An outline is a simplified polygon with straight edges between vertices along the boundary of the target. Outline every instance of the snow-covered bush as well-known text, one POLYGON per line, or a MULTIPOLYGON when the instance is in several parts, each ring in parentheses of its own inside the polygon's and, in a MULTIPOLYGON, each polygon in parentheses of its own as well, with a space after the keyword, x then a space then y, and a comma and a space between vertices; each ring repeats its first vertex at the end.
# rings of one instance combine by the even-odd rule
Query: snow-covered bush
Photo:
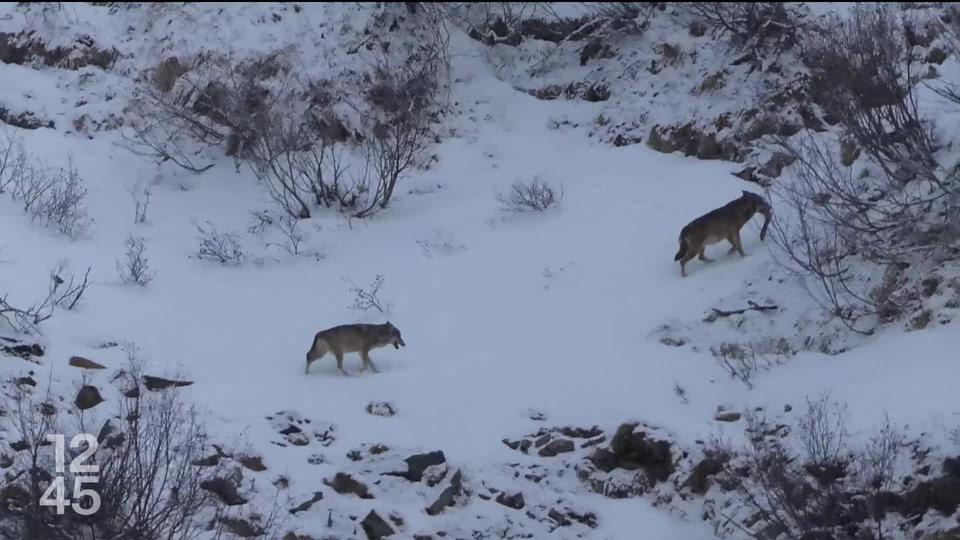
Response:
POLYGON ((558 191, 538 177, 529 182, 516 181, 508 193, 498 193, 496 197, 501 204, 504 211, 513 212, 527 212, 531 211, 542 212, 552 207, 558 206, 563 197, 562 186, 558 191))
POLYGON ((141 237, 129 236, 125 242, 126 253, 125 254, 126 260, 122 263, 117 259, 116 266, 119 275, 122 282, 133 284, 144 287, 152 280, 154 276, 148 266, 148 262, 145 252, 145 240, 141 237))
POLYGON ((239 266, 246 257, 236 236, 232 234, 219 232, 212 223, 207 222, 207 228, 201 225, 196 225, 200 235, 200 244, 196 255, 199 259, 216 261, 225 266, 239 266))
POLYGON ((40 300, 28 305, 23 305, 9 301, 7 292, 0 292, 0 318, 4 321, 14 330, 20 333, 32 333, 37 331, 40 324, 52 317, 56 308, 71 310, 76 306, 88 287, 91 268, 87 269, 81 281, 69 270, 67 262, 62 262, 50 271, 48 290, 46 295, 40 300))

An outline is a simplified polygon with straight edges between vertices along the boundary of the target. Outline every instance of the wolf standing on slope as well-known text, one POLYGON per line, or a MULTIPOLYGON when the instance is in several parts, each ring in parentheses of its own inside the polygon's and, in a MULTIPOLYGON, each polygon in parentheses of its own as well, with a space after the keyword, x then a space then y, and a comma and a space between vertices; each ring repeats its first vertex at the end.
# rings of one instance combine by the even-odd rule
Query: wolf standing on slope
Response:
POLYGON ((767 228, 771 220, 772 210, 769 204, 760 196, 751 192, 743 191, 742 196, 692 221, 682 229, 679 238, 680 246, 674 260, 680 261, 682 277, 686 277, 685 266, 694 256, 707 263, 712 262, 705 254, 705 246, 725 240, 729 241, 732 246, 728 253, 739 252, 740 256, 745 256, 740 237, 740 229, 759 211, 765 218, 760 235, 761 242, 765 239, 767 228))
POLYGON ((343 353, 359 352, 362 362, 361 373, 369 367, 374 372, 378 372, 369 356, 369 351, 373 349, 392 345, 397 349, 405 345, 399 330, 388 321, 384 324, 355 324, 341 325, 318 332, 315 336, 311 348, 306 354, 306 363, 305 374, 309 373, 310 364, 314 361, 319 359, 329 352, 335 356, 337 363, 337 368, 343 375, 349 375, 343 368, 343 353))

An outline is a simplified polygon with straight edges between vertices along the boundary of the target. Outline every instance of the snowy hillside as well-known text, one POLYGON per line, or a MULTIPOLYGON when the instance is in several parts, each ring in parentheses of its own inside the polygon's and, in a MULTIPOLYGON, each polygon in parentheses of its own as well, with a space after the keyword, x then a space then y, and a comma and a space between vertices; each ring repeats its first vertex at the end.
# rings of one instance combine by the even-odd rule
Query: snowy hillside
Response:
MULTIPOLYGON (((748 165, 764 166, 774 147, 750 140, 734 161, 658 152, 646 143, 654 125, 709 124, 726 113, 737 120, 718 140, 748 129, 756 73, 745 65, 731 67, 724 84, 702 96, 690 90, 739 54, 718 37, 689 35, 686 21, 655 14, 639 37, 623 36, 606 64, 580 66, 574 44, 552 51, 543 74, 529 69, 552 44, 541 40, 489 47, 450 23, 447 110, 437 116, 433 144, 399 180, 390 203, 369 217, 312 205, 308 218, 289 221, 239 151, 228 157, 221 146, 201 144, 178 133, 179 147, 201 173, 130 151, 130 128, 156 117, 144 104, 143 84, 167 58, 205 58, 203 81, 218 81, 218 70, 276 54, 296 96, 312 95, 314 81, 329 80, 333 100, 322 112, 342 119, 345 133, 359 132, 371 116, 351 92, 367 82, 364 29, 377 28, 377 8, 361 4, 18 5, 0 4, 0 288, 0 366, 4 395, 0 404, 0 536, 32 502, 16 501, 19 467, 46 449, 30 443, 28 434, 91 432, 110 445, 104 422, 123 423, 171 400, 196 409, 205 438, 186 437, 171 453, 206 460, 191 466, 215 500, 199 509, 197 529, 142 537, 390 538, 777 538, 777 532, 751 530, 756 512, 717 482, 690 488, 717 448, 748 448, 760 425, 803 432, 802 425, 829 403, 844 404, 845 439, 835 451, 867 453, 884 424, 902 433, 895 476, 905 493, 929 481, 933 501, 880 519, 883 539, 959 530, 957 456, 960 452, 960 367, 952 350, 960 341, 950 301, 960 294, 954 259, 938 268, 943 283, 922 307, 937 310, 928 328, 892 323, 867 336, 848 331, 780 264, 773 240, 760 241, 758 217, 741 230, 745 257, 729 253, 725 242, 706 248, 713 262, 690 261, 685 279, 674 259, 680 230, 693 219, 762 186, 734 176, 748 165), (29 210, 28 196, 4 184, 4 150, 37 173, 71 166, 85 185, 84 214, 67 226, 29 210), (329 354, 304 371, 304 356, 317 332, 340 324, 388 322, 400 329, 406 346, 371 351, 379 373, 359 373, 360 355, 345 354, 345 378, 329 354), (596 79, 623 61, 648 66, 664 44, 699 53, 695 61, 622 75, 611 100, 537 99, 536 89, 596 79), (89 267, 89 284, 78 301, 49 306, 50 318, 19 327, 13 310, 42 302, 60 262, 59 279, 78 284, 89 267), (511 212, 500 199, 516 183, 539 180, 563 195, 546 211, 511 212), (124 281, 130 237, 140 240, 149 278, 143 287, 124 281), (728 351, 739 345, 767 347, 733 369, 728 351), (237 258, 218 262, 205 252, 212 238, 237 258), (154 377, 191 384, 157 391, 154 377), (208 489, 214 476, 231 489, 208 489), (97 389, 92 405, 77 394, 97 389), (601 465, 601 448, 615 464, 601 465)), ((413 11, 387 35, 391 51, 407 51, 404 31, 421 32, 413 11)), ((943 114, 941 158, 955 157, 952 112, 943 114)), ((344 158, 352 175, 363 168, 359 144, 344 158)), ((288 114, 309 116, 313 110, 292 100, 288 114)), ((953 56, 940 69, 942 77, 958 74, 953 56)), ((269 89, 286 88, 275 74, 264 78, 269 89)), ((775 209, 775 219, 789 221, 792 213, 775 209)), ((862 157, 855 170, 876 170, 862 157)))

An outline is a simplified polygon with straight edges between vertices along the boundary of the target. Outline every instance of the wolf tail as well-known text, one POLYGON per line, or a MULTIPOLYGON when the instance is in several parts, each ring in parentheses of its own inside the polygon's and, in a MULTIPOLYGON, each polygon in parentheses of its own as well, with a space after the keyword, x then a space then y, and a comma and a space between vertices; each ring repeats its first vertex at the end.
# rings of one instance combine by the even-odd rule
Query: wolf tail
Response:
POLYGON ((688 247, 682 236, 680 239, 680 246, 678 251, 674 258, 675 261, 679 261, 686 255, 688 247))

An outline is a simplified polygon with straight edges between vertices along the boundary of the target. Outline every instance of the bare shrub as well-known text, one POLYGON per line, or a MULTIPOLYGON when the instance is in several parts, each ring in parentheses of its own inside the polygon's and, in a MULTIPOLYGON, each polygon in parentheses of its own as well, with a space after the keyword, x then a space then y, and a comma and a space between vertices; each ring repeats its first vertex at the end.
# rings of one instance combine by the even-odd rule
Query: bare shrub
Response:
POLYGON ((107 537, 122 538, 130 534, 148 538, 166 538, 187 539, 197 537, 206 524, 200 519, 217 505, 212 493, 202 488, 203 482, 221 472, 219 467, 199 468, 194 464, 204 458, 208 440, 196 409, 185 402, 176 390, 156 392, 143 390, 140 383, 143 365, 136 355, 136 349, 127 347, 129 361, 123 380, 123 388, 117 392, 118 406, 116 414, 101 431, 109 430, 96 457, 100 470, 98 488, 102 507, 90 520, 107 537))
POLYGON ((0 194, 3 194, 11 184, 18 181, 21 176, 26 165, 27 157, 22 140, 13 133, 5 130, 0 135, 0 194))
POLYGON ((496 197, 501 204, 504 211, 513 212, 527 212, 531 211, 542 212, 552 207, 558 206, 563 197, 562 186, 559 191, 537 177, 529 182, 516 181, 507 194, 498 193, 496 197))
POLYGON ((447 69, 446 47, 426 48, 420 55, 412 55, 399 65, 393 65, 385 54, 377 58, 372 84, 366 90, 366 100, 374 112, 366 115, 365 156, 373 170, 376 185, 370 189, 363 207, 354 215, 361 218, 369 217, 389 205, 398 182, 404 177, 434 140, 432 125, 440 108, 437 96, 440 89, 440 77, 447 69))
POLYGON ((863 447, 853 447, 848 439, 844 407, 826 397, 808 401, 808 409, 791 430, 791 425, 771 422, 761 413, 748 414, 746 432, 748 442, 745 451, 727 448, 728 459, 720 476, 721 482, 735 490, 737 504, 729 505, 721 512, 724 526, 732 526, 752 538, 815 539, 824 538, 860 538, 878 540, 894 537, 898 520, 888 519, 890 512, 898 510, 897 493, 904 485, 897 485, 897 465, 905 443, 905 436, 887 419, 863 447))
POLYGON ((52 226, 60 233, 72 239, 79 237, 86 229, 89 223, 84 203, 87 192, 82 178, 74 167, 71 160, 66 169, 51 169, 23 163, 23 158, 20 158, 20 164, 11 170, 12 175, 8 183, 11 189, 11 196, 22 205, 23 211, 35 222, 39 222, 46 227, 52 226))
POLYGON ((147 218, 147 214, 150 203, 152 192, 149 185, 146 185, 140 188, 131 188, 129 192, 134 203, 135 209, 134 224, 142 224, 146 222, 147 218))
POLYGON ((847 18, 834 17, 823 27, 814 32, 804 41, 802 59, 811 72, 810 94, 828 113, 837 118, 845 130, 889 177, 904 179, 915 176, 939 185, 934 157, 935 143, 928 124, 919 112, 915 88, 919 81, 916 57, 907 35, 908 28, 913 26, 912 15, 889 4, 856 4, 847 18))
POLYGON ((281 244, 267 244, 280 246, 283 249, 290 255, 297 256, 302 254, 302 245, 308 238, 308 234, 299 227, 299 220, 287 215, 280 218, 276 223, 278 229, 283 236, 284 240, 281 244))
POLYGON ((155 276, 150 272, 148 265, 148 260, 145 254, 145 240, 141 237, 129 236, 125 242, 126 254, 125 252, 126 260, 122 263, 117 259, 116 266, 119 275, 122 282, 130 284, 135 284, 144 288, 155 276))
POLYGON ((380 313, 389 313, 392 307, 391 303, 385 301, 379 297, 385 279, 383 275, 378 274, 368 288, 364 288, 351 284, 350 291, 354 296, 354 300, 350 307, 352 309, 362 311, 366 311, 375 310, 380 313))
POLYGON ((807 411, 801 419, 798 426, 800 441, 804 449, 808 465, 824 468, 829 468, 844 462, 847 458, 843 454, 846 448, 846 440, 847 436, 845 406, 831 401, 828 396, 822 396, 815 401, 807 400, 807 411))
POLYGON ((265 126, 253 135, 249 148, 251 156, 250 167, 271 197, 286 214, 297 219, 310 218, 312 206, 328 208, 336 204, 340 210, 352 209, 356 204, 359 196, 357 183, 348 182, 341 145, 327 142, 321 137, 312 135, 306 127, 293 125, 290 120, 272 114, 265 126))
POLYGON ((753 388, 753 377, 781 363, 794 352, 786 341, 781 339, 767 343, 742 343, 727 342, 721 343, 719 347, 711 347, 710 351, 718 361, 720 365, 732 378, 741 382, 749 389, 753 388))
POLYGON ((71 310, 76 306, 88 287, 91 268, 87 268, 82 280, 78 280, 69 270, 66 262, 60 262, 50 273, 50 279, 47 294, 44 298, 26 307, 14 305, 9 302, 7 293, 0 296, 0 317, 4 320, 16 331, 22 333, 30 333, 38 331, 38 325, 52 317, 56 308, 71 310))
MULTIPOLYGON (((4 498, 0 521, 0 535, 4 538, 40 538, 54 540, 161 538, 176 540, 227 537, 226 531, 215 531, 210 535, 212 521, 220 521, 230 515, 227 505, 246 501, 223 501, 206 487, 213 478, 237 488, 242 480, 242 468, 237 464, 205 463, 209 441, 198 410, 186 402, 176 389, 157 391, 146 390, 141 381, 144 365, 133 346, 127 345, 128 364, 115 379, 117 386, 116 398, 105 401, 116 404, 101 424, 93 410, 78 410, 56 399, 50 392, 50 386, 41 398, 34 398, 29 391, 17 388, 9 398, 16 411, 10 430, 22 441, 25 451, 17 452, 13 463, 0 483, 4 498), (75 434, 94 434, 98 446, 83 464, 97 466, 96 483, 86 483, 85 493, 76 490, 84 485, 72 481, 83 473, 75 473, 66 466, 63 472, 55 471, 54 448, 46 438, 59 434, 69 443, 75 434), (63 514, 58 514, 41 505, 42 496, 60 475, 65 477, 64 496, 69 498, 63 514), (79 514, 70 504, 70 500, 89 510, 95 497, 99 502, 99 510, 89 515, 79 514), (75 426, 67 425, 63 417, 74 418, 75 426)), ((258 526, 264 535, 275 533, 269 520, 258 526)), ((68 452, 67 459, 76 457, 68 452)))
POLYGON ((767 2, 693 2, 682 5, 694 19, 713 29, 717 37, 725 36, 730 38, 736 47, 760 51, 769 50, 778 53, 791 47, 797 43, 799 30, 805 26, 805 14, 800 8, 783 3, 767 2))
POLYGON ((201 225, 196 225, 200 235, 200 244, 197 254, 197 259, 212 260, 226 266, 239 266, 245 260, 245 255, 240 244, 234 234, 218 232, 214 224, 208 221, 206 229, 201 225))
MULTIPOLYGON (((168 115, 134 118, 130 123, 130 132, 125 131, 121 132, 124 142, 124 147, 132 153, 136 155, 153 159, 158 165, 169 161, 186 170, 195 173, 201 173, 213 167, 213 162, 202 166, 196 163, 196 152, 189 152, 184 148, 188 141, 184 140, 184 132, 180 130, 187 121, 171 122, 171 107, 157 107, 161 110, 167 111, 168 115)), ((180 112, 175 118, 186 116, 186 112, 180 112)))
POLYGON ((779 140, 780 149, 797 161, 788 171, 793 181, 777 183, 774 190, 783 205, 794 211, 794 219, 775 222, 774 242, 783 256, 782 264, 803 278, 809 292, 820 304, 855 332, 872 333, 875 323, 886 323, 914 310, 912 296, 898 293, 910 282, 901 271, 911 266, 919 270, 953 259, 960 227, 960 196, 957 191, 958 170, 944 171, 933 157, 937 147, 928 121, 919 112, 915 88, 919 79, 915 71, 918 63, 908 34, 914 25, 911 13, 886 4, 856 5, 847 19, 834 18, 807 38, 801 55, 812 76, 808 90, 827 115, 834 117, 849 137, 880 171, 880 175, 856 175, 821 138, 809 135, 793 141, 779 140), (860 278, 873 269, 885 274, 878 286, 860 278))

